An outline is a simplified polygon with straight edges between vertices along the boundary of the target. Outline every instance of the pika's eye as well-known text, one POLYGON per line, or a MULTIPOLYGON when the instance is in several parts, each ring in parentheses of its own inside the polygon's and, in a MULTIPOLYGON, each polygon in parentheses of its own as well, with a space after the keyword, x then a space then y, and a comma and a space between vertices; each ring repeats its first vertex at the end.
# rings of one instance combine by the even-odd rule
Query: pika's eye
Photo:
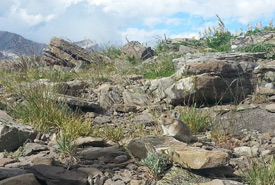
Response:
POLYGON ((164 118, 167 118, 167 115, 164 115, 164 118))

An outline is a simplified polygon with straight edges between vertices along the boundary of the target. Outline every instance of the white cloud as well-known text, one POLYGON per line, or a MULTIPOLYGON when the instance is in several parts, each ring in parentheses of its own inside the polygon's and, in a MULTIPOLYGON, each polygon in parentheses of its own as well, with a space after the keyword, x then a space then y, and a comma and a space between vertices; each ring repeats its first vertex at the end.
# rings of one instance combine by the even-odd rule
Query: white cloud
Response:
POLYGON ((123 40, 126 35, 133 40, 143 41, 148 40, 155 35, 162 35, 165 33, 172 36, 182 36, 201 31, 206 27, 215 25, 214 23, 208 24, 211 18, 215 18, 216 13, 225 21, 233 20, 243 24, 260 19, 274 18, 275 14, 275 5, 274 0, 171 0, 108 0, 8 0, 10 1, 0 0, 0 29, 15 32, 37 41, 46 42, 53 36, 67 37, 75 41, 87 38, 103 42, 108 41, 112 41, 123 40), (197 22, 196 19, 202 19, 197 22))

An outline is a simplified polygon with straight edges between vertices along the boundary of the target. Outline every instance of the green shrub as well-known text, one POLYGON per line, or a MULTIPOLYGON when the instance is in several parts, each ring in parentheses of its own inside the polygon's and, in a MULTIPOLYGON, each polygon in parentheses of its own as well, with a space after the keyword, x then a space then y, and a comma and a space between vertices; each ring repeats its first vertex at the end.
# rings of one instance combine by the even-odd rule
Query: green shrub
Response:
POLYGON ((246 52, 264 52, 266 53, 266 57, 269 58, 275 58, 275 44, 266 44, 261 43, 257 44, 253 44, 246 46, 239 50, 246 52))
POLYGON ((159 154, 155 152, 147 152, 147 157, 141 160, 141 164, 146 166, 157 176, 163 173, 167 168, 170 163, 169 162, 164 154, 159 154))
POLYGON ((179 119, 183 121, 190 129, 191 131, 195 133, 199 132, 204 131, 209 127, 212 121, 211 115, 207 113, 203 113, 198 107, 197 109, 195 104, 194 106, 186 108, 186 109, 180 112, 180 117, 179 119))
POLYGON ((227 32, 215 32, 214 35, 206 38, 206 42, 207 46, 213 49, 213 51, 223 52, 232 50, 231 49, 231 44, 230 42, 233 37, 229 31, 225 31, 227 32))

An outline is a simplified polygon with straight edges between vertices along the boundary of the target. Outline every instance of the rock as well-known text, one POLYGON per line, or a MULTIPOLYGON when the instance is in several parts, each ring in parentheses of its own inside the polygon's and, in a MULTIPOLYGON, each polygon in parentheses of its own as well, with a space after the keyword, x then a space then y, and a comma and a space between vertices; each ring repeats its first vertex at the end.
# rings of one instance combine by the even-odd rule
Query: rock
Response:
POLYGON ((74 80, 66 82, 63 86, 64 92, 65 95, 74 96, 79 96, 80 92, 82 92, 87 86, 88 88, 88 84, 87 83, 83 81, 78 79, 74 79, 74 80))
POLYGON ((5 150, 9 152, 14 150, 18 148, 24 144, 27 140, 34 140, 37 134, 37 132, 30 126, 28 126, 14 122, 9 122, 2 119, 0 119, 0 151, 4 151, 5 150))
POLYGON ((270 112, 275 113, 275 104, 270 104, 266 105, 265 109, 270 112))
POLYGON ((53 65, 55 64, 64 66, 69 67, 74 67, 81 68, 80 66, 86 67, 85 66, 86 64, 95 63, 100 63, 106 60, 103 56, 94 53, 90 53, 84 49, 74 44, 59 38, 53 37, 48 45, 44 50, 44 59, 49 65, 53 65))
POLYGON ((104 147, 106 146, 106 142, 103 138, 97 137, 81 137, 77 138, 74 142, 75 145, 79 147, 93 146, 94 147, 104 147))
POLYGON ((241 36, 234 38, 231 41, 231 46, 232 50, 236 50, 252 44, 275 44, 275 32, 261 32, 259 33, 253 34, 241 36))
POLYGON ((245 146, 240 146, 242 147, 238 147, 234 148, 234 153, 238 156, 248 156, 246 157, 257 156, 258 154, 258 150, 259 150, 258 148, 254 148, 245 146))
POLYGON ((122 87, 118 86, 111 86, 107 84, 103 84, 102 86, 98 88, 99 94, 99 102, 101 107, 106 108, 110 108, 115 104, 122 104, 123 102, 122 95, 122 91, 123 91, 122 87))
POLYGON ((55 94, 53 95, 49 94, 48 97, 54 99, 55 99, 60 102, 68 104, 69 106, 82 108, 83 109, 88 109, 97 110, 101 109, 99 104, 98 103, 87 99, 71 96, 67 95, 55 94))
POLYGON ((96 160, 100 158, 106 162, 107 161, 114 161, 114 158, 121 155, 125 155, 125 153, 121 148, 117 147, 88 147, 78 152, 79 155, 81 159, 90 160, 96 160))
POLYGON ((45 156, 46 157, 36 157, 30 161, 34 164, 32 165, 49 165, 49 166, 53 165, 54 161, 54 158, 53 157, 49 157, 45 156))
POLYGON ((33 174, 32 173, 28 173, 26 174, 20 175, 8 178, 1 181, 0 180, 0 185, 16 185, 14 184, 19 185, 41 185, 37 180, 33 174))
POLYGON ((275 138, 274 136, 271 140, 271 143, 274 144, 275 144, 275 138))
POLYGON ((0 161, 0 167, 3 167, 7 164, 11 163, 16 162, 16 160, 11 158, 1 158, 0 161))
POLYGON ((1 110, 0 111, 0 119, 2 119, 8 121, 13 121, 13 118, 6 113, 5 111, 1 110))
POLYGON ((107 116, 103 115, 105 116, 98 116, 94 119, 94 123, 100 124, 109 123, 111 122, 111 117, 107 116))
POLYGON ((116 157, 115 156, 114 162, 117 163, 122 163, 127 161, 128 160, 128 156, 126 155, 121 155, 116 157))
POLYGON ((244 184, 236 181, 228 180, 222 180, 216 179, 214 180, 210 181, 212 182, 202 183, 197 184, 199 185, 246 185, 244 184))
POLYGON ((145 112, 141 112, 143 113, 134 117, 134 120, 136 124, 142 124, 146 126, 154 125, 155 121, 155 119, 151 113, 148 112, 150 111, 143 111, 145 112))
POLYGON ((26 156, 38 153, 38 152, 48 150, 48 147, 46 145, 42 145, 37 143, 27 143, 24 147, 23 153, 21 153, 25 156, 26 156))
POLYGON ((135 106, 120 104, 114 104, 112 108, 117 112, 124 113, 135 112, 137 111, 137 107, 135 106))
POLYGON ((135 41, 130 41, 132 42, 128 42, 125 46, 124 45, 121 49, 122 54, 127 57, 129 57, 140 60, 139 59, 143 60, 149 58, 153 56, 154 52, 151 48, 152 47, 146 47, 140 44, 139 42, 135 41))
POLYGON ((27 170, 23 169, 18 169, 14 168, 16 169, 8 168, 1 168, 0 166, 0 179, 4 179, 20 175, 28 173, 27 170))
POLYGON ((181 45, 179 47, 179 51, 181 54, 192 53, 196 52, 197 50, 192 48, 192 47, 181 45))
POLYGON ((140 139, 136 139, 131 141, 128 146, 129 151, 136 157, 141 158, 145 158, 147 154, 148 150, 146 146, 149 145, 154 148, 154 150, 160 153, 165 153, 171 159, 175 162, 179 164, 184 168, 197 169, 213 168, 215 167, 224 166, 230 157, 227 153, 218 151, 209 151, 199 148, 187 146, 187 144, 180 142, 173 138, 169 137, 149 137, 151 138, 140 139))
POLYGON ((138 86, 131 86, 131 88, 129 89, 125 89, 123 92, 123 99, 125 104, 131 106, 135 105, 136 106, 146 106, 150 104, 150 102, 148 96, 146 94, 144 87, 138 86))
POLYGON ((168 77, 147 81, 145 85, 147 88, 147 94, 151 94, 155 103, 163 100, 167 103, 175 105, 187 103, 191 100, 195 102, 207 102, 211 104, 219 102, 225 102, 236 101, 236 99, 241 100, 247 96, 252 94, 255 88, 255 79, 253 71, 258 65, 255 61, 260 58, 260 54, 248 53, 217 53, 213 54, 209 53, 210 54, 199 54, 191 55, 173 60, 173 64, 177 70, 176 73, 168 77), (233 92, 234 96, 231 96, 233 92))
POLYGON ((88 175, 92 175, 90 176, 94 177, 98 175, 101 176, 103 176, 102 170, 101 172, 99 169, 95 168, 88 167, 90 168, 86 167, 80 167, 82 168, 78 168, 77 171, 80 172, 84 173, 88 175))
POLYGON ((87 185, 87 175, 78 172, 72 171, 67 170, 61 167, 50 166, 46 165, 38 165, 31 167, 30 171, 31 170, 33 172, 37 179, 42 180, 40 181, 45 181, 47 185, 65 185, 63 184, 70 185, 87 185))
POLYGON ((173 166, 167 173, 166 172, 162 179, 157 182, 157 185, 185 185, 196 184, 210 181, 211 180, 202 176, 191 173, 187 170, 182 168, 176 167, 173 166))

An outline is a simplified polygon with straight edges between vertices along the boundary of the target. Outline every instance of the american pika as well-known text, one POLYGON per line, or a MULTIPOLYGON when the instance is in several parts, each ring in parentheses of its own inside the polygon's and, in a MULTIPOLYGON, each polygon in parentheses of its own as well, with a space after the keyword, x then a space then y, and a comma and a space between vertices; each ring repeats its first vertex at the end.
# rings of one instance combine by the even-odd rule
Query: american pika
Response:
POLYGON ((180 115, 179 114, 178 112, 174 112, 171 114, 165 113, 161 115, 158 119, 158 121, 160 124, 163 130, 163 135, 171 136, 175 138, 180 141, 189 143, 192 141, 197 141, 198 139, 196 137, 192 136, 192 134, 190 130, 184 122, 178 119, 180 115))

